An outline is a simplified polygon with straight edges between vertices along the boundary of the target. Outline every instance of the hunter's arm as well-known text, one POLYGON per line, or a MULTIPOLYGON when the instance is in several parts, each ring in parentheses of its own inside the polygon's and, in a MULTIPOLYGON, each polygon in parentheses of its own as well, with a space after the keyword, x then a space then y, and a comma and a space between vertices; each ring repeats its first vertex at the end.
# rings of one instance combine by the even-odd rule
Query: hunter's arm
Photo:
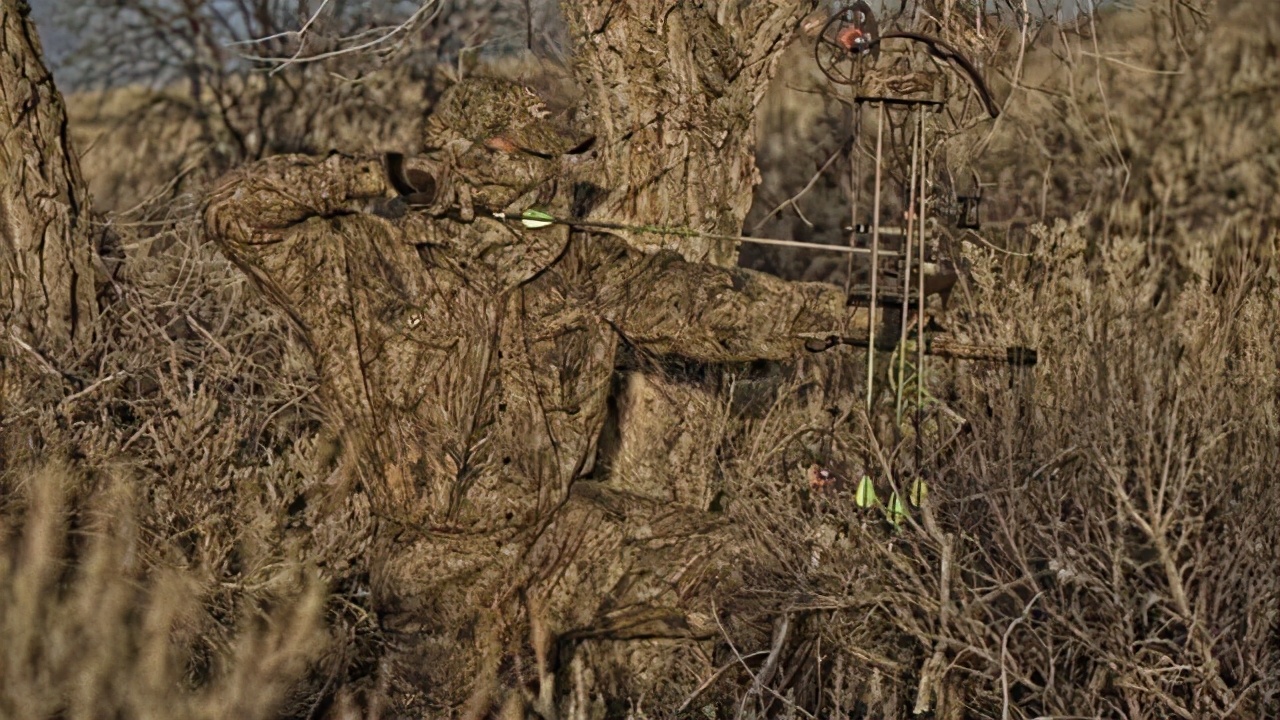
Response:
POLYGON ((323 159, 297 155, 275 157, 237 169, 222 179, 208 197, 203 210, 203 219, 206 230, 213 238, 237 255, 254 254, 255 246, 267 246, 281 242, 289 230, 312 218, 324 218, 361 209, 370 201, 394 196, 381 161, 334 155, 323 159))
POLYGON ((634 345, 657 353, 676 355, 705 362, 744 362, 793 358, 802 351, 806 340, 865 329, 865 312, 861 328, 848 326, 852 317, 841 290, 829 284, 791 282, 760 272, 688 262, 669 250, 648 256, 628 248, 615 249, 613 261, 604 265, 598 298, 602 315, 634 345))

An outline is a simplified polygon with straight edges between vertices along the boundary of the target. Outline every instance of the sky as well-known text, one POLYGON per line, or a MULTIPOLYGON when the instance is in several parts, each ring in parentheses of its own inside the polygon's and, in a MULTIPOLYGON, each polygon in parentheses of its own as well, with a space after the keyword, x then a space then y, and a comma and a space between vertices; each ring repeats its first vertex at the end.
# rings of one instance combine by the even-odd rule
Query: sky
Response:
MULTIPOLYGON (((71 37, 53 22, 57 9, 73 9, 78 5, 83 4, 84 0, 29 0, 45 51, 47 59, 56 71, 61 59, 70 48, 71 37)), ((1069 15, 1074 13, 1079 5, 1088 9, 1091 2, 1101 5, 1114 3, 1117 0, 1027 0, 1028 6, 1033 13, 1040 14, 1042 8, 1061 7, 1063 13, 1069 15)), ((883 13, 885 5, 893 9, 899 6, 900 0, 868 0, 878 13, 883 13)), ((998 0, 987 0, 989 6, 993 8, 998 0)))
POLYGON ((32 12, 46 55, 56 57, 67 50, 69 39, 65 32, 60 31, 53 21, 54 8, 60 3, 64 5, 72 4, 67 0, 29 0, 32 12))

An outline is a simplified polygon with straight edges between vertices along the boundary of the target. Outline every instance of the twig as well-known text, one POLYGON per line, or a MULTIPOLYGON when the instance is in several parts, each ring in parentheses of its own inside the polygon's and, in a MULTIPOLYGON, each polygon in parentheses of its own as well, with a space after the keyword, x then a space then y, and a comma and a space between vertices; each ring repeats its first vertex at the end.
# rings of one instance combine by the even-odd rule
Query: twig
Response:
POLYGON ((33 357, 38 365, 48 374, 63 379, 67 379, 64 373, 60 371, 36 349, 24 341, 18 336, 16 328, 10 328, 9 335, 13 343, 33 357))
MULTIPOLYGON (((809 192, 835 160, 841 156, 844 148, 840 147, 836 149, 800 191, 775 207, 750 229, 752 233, 757 231, 774 216, 789 205, 795 206, 796 201, 809 192)), ((799 213, 799 207, 795 208, 799 213)))
MULTIPOLYGON (((304 57, 300 56, 301 49, 291 57, 281 57, 242 55, 243 58, 254 62, 271 63, 277 65, 269 73, 273 75, 292 65, 316 62, 344 55, 357 53, 374 48, 387 42, 411 28, 432 8, 436 13, 440 10, 438 0, 430 0, 421 5, 410 17, 394 27, 372 30, 347 39, 352 39, 375 33, 381 33, 372 39, 352 46, 304 57)), ((257 42, 265 41, 269 38, 261 38, 257 42)), ((296 31, 301 41, 300 31, 296 31)))
POLYGON ((1020 616, 1011 622, 1002 635, 1000 661, 1003 704, 1002 711, 1002 720, 1010 720, 1010 699, 1007 666, 1006 660, 1008 655, 1007 648, 1009 636, 1015 627, 1026 620, 1033 606, 1045 592, 1040 591, 1028 602, 1020 616))
POLYGON ((752 686, 744 697, 738 711, 738 717, 742 716, 747 702, 760 694, 765 684, 771 680, 773 674, 776 670, 779 656, 787 638, 790 626, 790 612, 784 612, 779 625, 775 629, 773 641, 768 657, 760 672, 756 677, 752 686))
POLYGON ((292 37, 296 37, 300 40, 308 31, 311 26, 323 11, 328 4, 329 0, 322 0, 321 4, 308 20, 306 20, 301 28, 295 31, 284 31, 263 37, 227 43, 227 47, 243 45, 262 43, 274 40, 292 37))
POLYGON ((65 409, 66 406, 82 397, 91 393, 103 385, 128 376, 128 373, 124 371, 117 371, 92 383, 83 389, 65 397, 59 402, 59 407, 65 409))
MULTIPOLYGON (((713 600, 712 603, 712 615, 722 635, 734 654, 737 662, 744 668, 752 679, 754 687, 758 677, 752 672, 745 662, 745 658, 736 648, 719 619, 718 611, 713 600)), ((781 700, 795 710, 812 720, 817 720, 815 716, 787 699, 768 686, 761 686, 777 699, 781 700)))
POLYGON ((226 347, 210 334, 190 313, 184 312, 183 316, 189 326, 208 342, 221 352, 224 357, 230 362, 234 362, 235 358, 226 347))
POLYGON ((1157 75, 1183 75, 1186 71, 1178 70, 1162 70, 1138 66, 1108 55, 1081 50, 1079 54, 1083 56, 1106 61, 1134 71, 1157 75))
POLYGON ((971 229, 967 229, 966 234, 972 236, 977 239, 979 243, 992 250, 1009 256, 1018 257, 1031 257, 1033 253, 1025 253, 1013 251, 997 246, 984 238, 979 234, 971 229))
MULTIPOLYGON (((736 658, 716 670, 694 690, 676 710, 677 715, 684 711, 707 689, 729 669, 739 663, 736 658)), ((761 651, 754 652, 742 657, 744 660, 768 654, 768 651, 761 651)))
POLYGON ((745 663, 745 659, 739 652, 720 621, 717 608, 713 599, 711 603, 712 615, 718 628, 737 660, 752 678, 754 684, 756 677, 745 663))

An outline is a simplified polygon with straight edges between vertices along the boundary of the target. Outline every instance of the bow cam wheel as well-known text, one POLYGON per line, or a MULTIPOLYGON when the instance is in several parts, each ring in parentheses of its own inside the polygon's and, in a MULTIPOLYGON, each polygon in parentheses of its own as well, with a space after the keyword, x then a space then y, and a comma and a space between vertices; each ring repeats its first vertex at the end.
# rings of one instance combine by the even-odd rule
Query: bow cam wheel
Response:
POLYGON ((864 68, 863 62, 874 62, 879 53, 880 34, 875 16, 866 2, 860 0, 833 14, 825 23, 815 42, 815 59, 823 73, 833 82, 844 85, 856 85, 864 68))

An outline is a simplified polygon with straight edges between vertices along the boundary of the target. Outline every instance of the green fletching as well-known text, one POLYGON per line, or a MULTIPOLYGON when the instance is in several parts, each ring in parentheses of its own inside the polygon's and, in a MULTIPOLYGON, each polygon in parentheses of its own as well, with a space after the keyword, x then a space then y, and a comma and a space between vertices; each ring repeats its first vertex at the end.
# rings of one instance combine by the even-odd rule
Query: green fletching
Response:
POLYGON ((533 229, 538 229, 547 227, 555 223, 555 218, 546 212, 530 209, 524 211, 521 216, 521 222, 526 228, 533 229))
POLYGON ((906 519, 908 512, 900 496, 896 492, 892 492, 888 508, 888 517, 890 522, 896 526, 906 519))
POLYGON ((910 498, 911 504, 917 507, 922 506, 927 499, 929 491, 928 485, 923 479, 917 478, 912 484, 910 491, 910 498))
POLYGON ((864 475, 858 485, 856 492, 855 499, 858 506, 864 508, 870 507, 876 504, 878 500, 874 486, 869 476, 864 475))

